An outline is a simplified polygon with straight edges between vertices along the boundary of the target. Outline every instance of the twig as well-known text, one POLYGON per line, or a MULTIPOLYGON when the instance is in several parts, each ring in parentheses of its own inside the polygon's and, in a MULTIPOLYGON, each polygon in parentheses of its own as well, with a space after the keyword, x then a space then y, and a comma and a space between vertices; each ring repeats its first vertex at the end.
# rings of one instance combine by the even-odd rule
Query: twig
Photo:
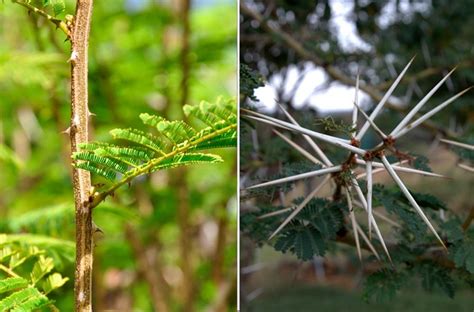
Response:
POLYGON ((41 16, 42 16, 54 24, 55 26, 63 31, 70 40, 72 36, 72 35, 69 29, 69 28, 65 22, 59 19, 55 18, 44 11, 33 6, 27 2, 26 2, 19 0, 12 0, 13 3, 16 3, 41 16))
POLYGON ((0 270, 1 270, 7 273, 8 274, 13 277, 21 277, 9 268, 5 266, 2 264, 0 264, 0 270))
POLYGON ((465 220, 462 225, 463 230, 466 231, 469 227, 471 223, 474 219, 474 206, 472 206, 470 210, 469 214, 465 220))
POLYGON ((162 311, 165 312, 170 311, 169 305, 167 301, 167 296, 168 292, 166 289, 166 285, 164 280, 160 273, 161 264, 157 265, 157 261, 152 261, 148 251, 142 244, 136 232, 129 223, 125 228, 126 238, 127 236, 137 260, 138 269, 142 272, 149 287, 150 293, 154 308, 158 311, 162 311))

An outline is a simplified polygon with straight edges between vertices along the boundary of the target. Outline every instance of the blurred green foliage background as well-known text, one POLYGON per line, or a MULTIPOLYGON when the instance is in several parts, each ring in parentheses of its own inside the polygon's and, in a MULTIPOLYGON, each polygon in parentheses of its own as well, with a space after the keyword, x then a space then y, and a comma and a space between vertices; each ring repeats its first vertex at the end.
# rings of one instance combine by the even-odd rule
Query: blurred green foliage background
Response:
MULTIPOLYGON (((153 289, 157 283, 171 310, 195 309, 200 311, 206 308, 216 311, 235 310, 236 252, 236 150, 224 149, 216 152, 224 157, 224 163, 159 172, 136 181, 96 208, 94 215, 95 222, 104 232, 97 234, 94 267, 94 310, 151 311, 157 308, 153 289), (182 240, 188 240, 186 253, 191 267, 191 273, 183 273, 182 240), (178 204, 186 200, 188 211, 185 222, 178 213, 178 204), (180 195, 178 182, 185 185, 187 199, 180 195)), ((94 5, 89 51, 89 107, 94 116, 91 123, 91 139, 106 141, 110 139, 108 131, 117 127, 143 127, 137 115, 143 112, 154 113, 172 119, 182 118, 181 100, 185 91, 188 104, 197 104, 200 100, 215 101, 217 97, 234 98, 236 93, 236 34, 237 30, 236 3, 232 1, 195 1, 191 3, 189 43, 189 71, 183 71, 182 59, 183 16, 182 9, 183 1, 128 1, 96 1, 94 5), (187 75, 189 90, 182 90, 183 72, 187 75)), ((69 95, 69 43, 64 41, 66 36, 45 19, 29 13, 20 6, 5 0, 0 6, 0 233, 34 233, 74 241, 74 210, 71 180, 69 137, 61 132, 67 128, 70 116, 69 95)), ((65 260, 60 271, 71 279, 64 287, 50 296, 60 310, 71 311, 73 306, 73 262, 65 260)), ((64 14, 74 14, 74 1, 67 0, 65 11, 58 18, 64 19, 64 14)), ((103 181, 94 176, 93 183, 100 185, 103 181)))

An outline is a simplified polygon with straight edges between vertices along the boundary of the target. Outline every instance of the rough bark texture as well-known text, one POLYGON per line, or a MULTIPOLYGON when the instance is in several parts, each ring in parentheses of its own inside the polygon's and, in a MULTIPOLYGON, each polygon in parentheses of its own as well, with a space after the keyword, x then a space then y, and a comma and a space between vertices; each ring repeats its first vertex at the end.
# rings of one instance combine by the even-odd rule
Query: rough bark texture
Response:
MULTIPOLYGON (((72 104, 70 133, 71 141, 71 153, 77 152, 80 144, 88 141, 88 121, 89 117, 88 100, 88 43, 93 0, 76 0, 76 11, 72 34, 71 73, 71 106, 72 104)), ((73 183, 75 204, 76 226, 76 259, 75 282, 75 311, 92 311, 92 275, 93 253, 93 239, 92 212, 89 203, 91 185, 90 172, 73 167, 73 183)))

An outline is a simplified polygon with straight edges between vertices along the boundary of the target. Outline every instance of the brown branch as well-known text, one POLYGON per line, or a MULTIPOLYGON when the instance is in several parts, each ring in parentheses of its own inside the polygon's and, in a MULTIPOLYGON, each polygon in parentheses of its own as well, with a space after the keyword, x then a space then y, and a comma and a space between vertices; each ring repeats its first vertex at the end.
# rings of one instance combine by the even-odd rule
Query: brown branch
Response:
MULTIPOLYGON (((423 70, 413 75, 405 75, 399 83, 414 81, 426 78, 435 75, 442 73, 446 68, 440 67, 431 67, 423 70)), ((387 89, 392 85, 393 81, 387 81, 375 86, 379 90, 385 90, 387 89)), ((473 66, 474 62, 469 60, 470 61, 464 61, 460 62, 457 66, 457 68, 469 68, 473 66)))
MULTIPOLYGON (((88 44, 93 2, 92 0, 76 0, 76 16, 73 29, 72 37, 71 70, 71 124, 70 128, 71 148, 71 153, 78 152, 80 144, 88 142, 89 113, 88 104, 88 44)), ((93 239, 92 210, 89 202, 91 186, 90 172, 78 169, 73 166, 73 185, 75 205, 76 227, 76 258, 75 281, 75 311, 92 311, 92 277, 93 255, 93 239)))
POLYGON ((150 251, 156 251, 153 249, 148 249, 143 246, 139 237, 131 225, 127 224, 125 228, 126 236, 130 242, 135 255, 136 256, 138 268, 145 278, 149 286, 151 298, 156 311, 161 311, 166 312, 170 311, 168 300, 169 294, 166 283, 160 272, 160 268, 162 268, 161 262, 155 257, 150 257, 150 251))
POLYGON ((212 305, 207 308, 205 312, 225 312, 230 310, 229 306, 230 306, 229 302, 231 297, 235 292, 237 284, 237 279, 236 272, 234 272, 234 276, 231 280, 221 282, 217 291, 217 296, 212 305))
POLYGON ((51 22, 58 28, 60 29, 67 35, 68 39, 70 39, 72 35, 71 34, 69 28, 65 22, 59 19, 55 18, 44 11, 35 7, 27 2, 26 2, 19 0, 12 0, 12 2, 16 3, 26 8, 30 11, 35 13, 45 18, 51 22))
POLYGON ((470 210, 469 214, 466 218, 462 225, 463 230, 466 231, 469 227, 471 223, 474 219, 474 206, 472 206, 470 210))
POLYGON ((228 220, 226 209, 226 204, 223 205, 223 211, 219 211, 218 222, 218 230, 216 248, 214 253, 212 262, 213 264, 213 271, 212 275, 215 283, 218 284, 223 281, 223 274, 226 243, 227 242, 228 220))
MULTIPOLYGON (((262 15, 246 6, 242 1, 240 4, 240 11, 249 17, 254 19, 259 22, 261 28, 270 34, 280 38, 283 44, 284 44, 291 49, 303 59, 307 60, 324 69, 328 76, 346 85, 355 86, 357 81, 347 76, 337 68, 328 64, 324 61, 305 48, 296 39, 273 24, 270 24, 262 15)), ((431 131, 436 133, 440 132, 446 135, 446 136, 455 138, 457 135, 448 129, 444 129, 430 121, 425 121, 422 125, 431 131)), ((383 95, 376 89, 367 85, 360 85, 360 89, 369 95, 374 101, 380 101, 383 95)), ((401 113, 406 113, 406 109, 387 101, 385 106, 401 113)))

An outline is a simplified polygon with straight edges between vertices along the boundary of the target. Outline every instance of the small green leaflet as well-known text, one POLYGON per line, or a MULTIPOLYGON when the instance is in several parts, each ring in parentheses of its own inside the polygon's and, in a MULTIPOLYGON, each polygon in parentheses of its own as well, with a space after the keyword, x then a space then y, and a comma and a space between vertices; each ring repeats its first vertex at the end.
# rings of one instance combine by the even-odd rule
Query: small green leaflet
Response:
POLYGON ((274 245, 275 249, 284 253, 290 251, 296 255, 300 260, 311 260, 315 255, 324 256, 326 249, 326 244, 324 238, 318 230, 312 226, 304 226, 299 224, 296 226, 289 226, 278 238, 274 245))
POLYGON ((65 4, 64 0, 43 0, 43 7, 46 7, 51 6, 53 11, 54 16, 56 16, 64 12, 65 10, 65 4))
POLYGON ((0 281, 0 294, 3 293, 13 290, 20 289, 24 288, 28 286, 28 281, 25 279, 21 277, 9 277, 0 281))

